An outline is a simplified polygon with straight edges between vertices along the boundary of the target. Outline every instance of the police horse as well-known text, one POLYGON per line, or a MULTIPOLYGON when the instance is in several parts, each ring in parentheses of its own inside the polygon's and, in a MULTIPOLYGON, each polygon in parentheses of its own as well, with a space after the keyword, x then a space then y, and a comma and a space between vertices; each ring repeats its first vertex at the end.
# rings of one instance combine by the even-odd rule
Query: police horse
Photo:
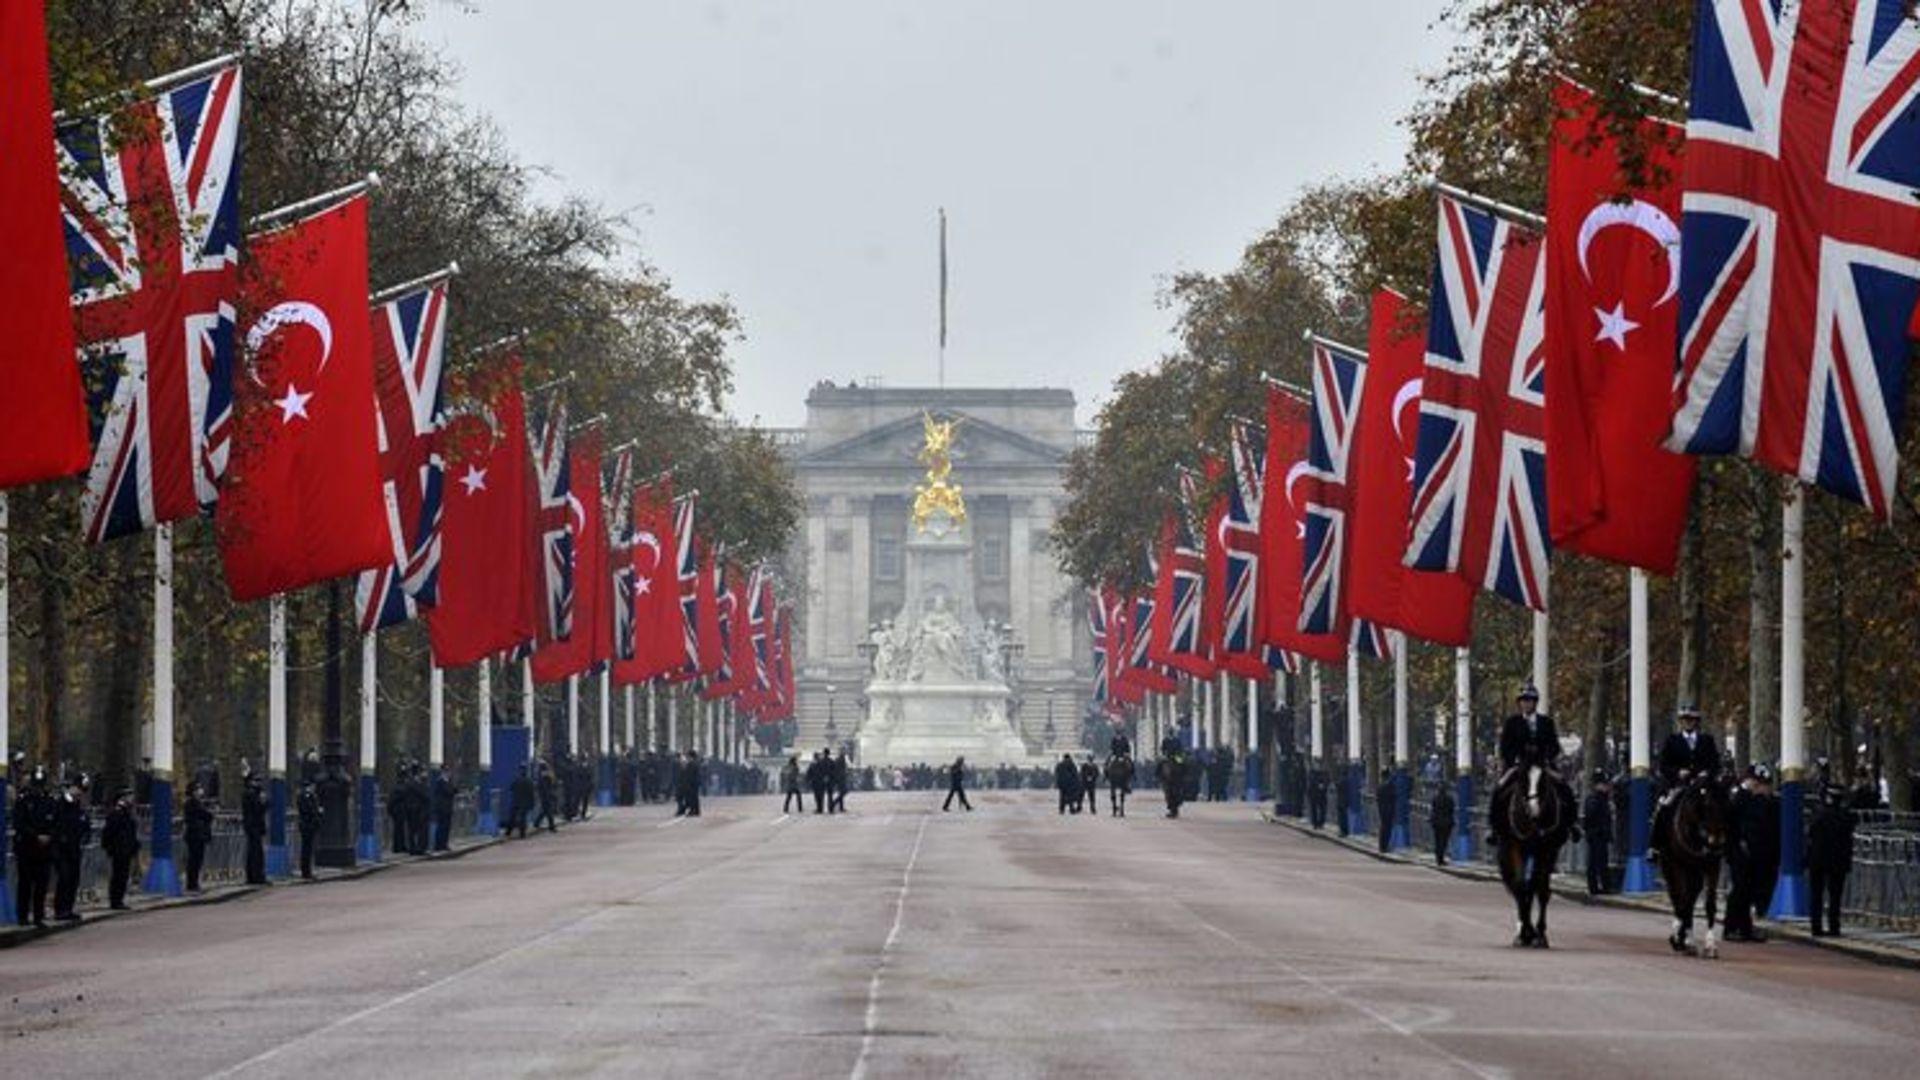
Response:
POLYGON ((1108 761, 1105 772, 1110 792, 1110 816, 1125 817, 1125 802, 1131 792, 1135 768, 1132 758, 1126 755, 1113 755, 1108 761))
POLYGON ((1675 952, 1692 952, 1701 959, 1717 959, 1717 891, 1728 838, 1729 805, 1723 788, 1705 776, 1690 780, 1674 798, 1655 838, 1663 874, 1674 915, 1673 931, 1668 942, 1675 952), (1696 904, 1704 891, 1705 934, 1696 948, 1690 941, 1696 904))
POLYGON ((1531 766, 1497 790, 1490 808, 1497 845, 1497 862, 1502 880, 1516 904, 1517 928, 1513 946, 1548 948, 1546 912, 1551 893, 1551 878, 1560 850, 1575 829, 1577 809, 1568 788, 1552 773, 1539 766, 1531 766), (1533 914, 1537 901, 1538 917, 1533 914))

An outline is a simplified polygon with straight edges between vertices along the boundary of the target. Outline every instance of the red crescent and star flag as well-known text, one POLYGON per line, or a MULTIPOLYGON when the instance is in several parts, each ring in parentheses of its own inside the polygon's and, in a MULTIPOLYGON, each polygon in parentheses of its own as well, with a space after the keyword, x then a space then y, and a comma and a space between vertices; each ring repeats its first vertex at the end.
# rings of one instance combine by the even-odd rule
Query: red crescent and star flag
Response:
POLYGON ((438 600, 426 615, 435 663, 444 668, 464 666, 517 647, 536 637, 541 583, 540 554, 533 529, 535 493, 527 442, 526 408, 520 384, 521 362, 515 355, 491 360, 461 380, 440 436, 447 478, 438 600))
POLYGON ((1265 645, 1327 663, 1345 662, 1348 642, 1342 634, 1308 634, 1300 632, 1305 526, 1305 493, 1301 484, 1307 472, 1308 403, 1275 387, 1267 388, 1267 456, 1260 510, 1261 557, 1259 626, 1265 645))
POLYGON ((1404 565, 1420 409, 1426 326, 1410 318, 1405 299, 1384 289, 1373 296, 1368 347, 1368 380, 1361 399, 1354 464, 1364 495, 1350 525, 1349 556, 1354 561, 1346 581, 1351 615, 1439 645, 1470 645, 1475 589, 1456 574, 1416 571, 1404 565))
POLYGON ((1618 144, 1604 123, 1591 93, 1565 80, 1556 89, 1557 116, 1550 160, 1546 275, 1547 471, 1552 542, 1556 547, 1669 575, 1675 570, 1695 474, 1694 459, 1667 451, 1681 276, 1678 129, 1655 121, 1643 121, 1639 135, 1646 152, 1647 184, 1633 188, 1622 173, 1618 144))
POLYGON ((633 496, 630 552, 633 624, 630 656, 615 663, 615 681, 635 685, 685 668, 688 664, 687 638, 676 571, 681 559, 675 520, 675 505, 669 481, 663 480, 638 487, 633 496))
POLYGON ((52 110, 42 3, 38 0, 0 4, 0 253, 0 298, 0 381, 7 389, 0 396, 0 490, 76 473, 87 465, 89 454, 86 402, 75 357, 66 255, 62 243, 61 191, 53 141, 48 138, 52 110))
POLYGON ((245 330, 246 363, 237 382, 232 455, 222 482, 215 523, 226 579, 235 601, 259 599, 384 565, 393 555, 381 489, 367 289, 367 202, 357 195, 329 209, 253 239, 247 273, 245 330))

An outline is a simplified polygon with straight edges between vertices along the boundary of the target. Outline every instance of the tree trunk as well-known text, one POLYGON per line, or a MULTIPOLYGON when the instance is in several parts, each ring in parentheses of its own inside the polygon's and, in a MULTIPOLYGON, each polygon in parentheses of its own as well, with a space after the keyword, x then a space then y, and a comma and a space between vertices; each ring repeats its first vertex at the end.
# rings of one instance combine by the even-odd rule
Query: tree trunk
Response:
POLYGON ((1883 773, 1888 785, 1889 806, 1898 810, 1911 811, 1915 809, 1914 790, 1914 777, 1911 771, 1909 741, 1905 736, 1904 724, 1890 717, 1878 725, 1880 750, 1883 766, 1883 773))
POLYGON ((68 542, 63 536, 58 540, 44 540, 38 558, 40 576, 38 602, 40 629, 38 671, 38 701, 33 723, 34 752, 39 763, 47 766, 51 775, 58 769, 63 748, 61 721, 68 676, 67 633, 67 597, 64 576, 56 562, 57 545, 68 542))
POLYGON ((131 768, 140 736, 141 720, 139 713, 141 680, 147 669, 147 628, 150 603, 142 603, 146 590, 136 585, 148 577, 142 573, 143 564, 151 565, 149 545, 128 539, 119 546, 116 575, 124 585, 112 613, 112 647, 104 653, 111 658, 109 670, 105 672, 100 725, 102 744, 100 769, 112 786, 132 782, 131 768))
POLYGON ((1751 517, 1748 533, 1749 582, 1748 733, 1743 753, 1747 761, 1777 762, 1779 753, 1778 642, 1781 562, 1780 507, 1777 482, 1772 475, 1756 467, 1748 468, 1751 517))
POLYGON ((1677 705, 1703 705, 1704 675, 1703 663, 1706 647, 1705 577, 1707 572, 1700 516, 1700 490, 1697 482, 1692 495, 1688 524, 1683 534, 1679 556, 1677 588, 1682 621, 1679 664, 1676 686, 1677 705))
POLYGON ((1590 687, 1589 708, 1582 737, 1588 769, 1603 768, 1612 774, 1615 764, 1608 752, 1607 741, 1610 732, 1616 679, 1613 663, 1618 655, 1622 634, 1618 622, 1609 622, 1600 644, 1590 687))

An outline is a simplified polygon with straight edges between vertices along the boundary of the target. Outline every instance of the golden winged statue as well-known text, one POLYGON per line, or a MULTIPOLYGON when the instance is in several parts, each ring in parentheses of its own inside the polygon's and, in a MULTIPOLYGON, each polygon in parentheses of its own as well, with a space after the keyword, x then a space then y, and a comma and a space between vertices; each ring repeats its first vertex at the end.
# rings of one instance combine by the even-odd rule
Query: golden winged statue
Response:
POLYGON ((927 483, 915 486, 916 496, 911 518, 917 532, 924 534, 935 515, 943 512, 956 526, 966 521, 966 510, 961 486, 949 480, 952 469, 951 456, 958 420, 937 421, 929 413, 923 412, 924 444, 917 459, 927 467, 927 483))

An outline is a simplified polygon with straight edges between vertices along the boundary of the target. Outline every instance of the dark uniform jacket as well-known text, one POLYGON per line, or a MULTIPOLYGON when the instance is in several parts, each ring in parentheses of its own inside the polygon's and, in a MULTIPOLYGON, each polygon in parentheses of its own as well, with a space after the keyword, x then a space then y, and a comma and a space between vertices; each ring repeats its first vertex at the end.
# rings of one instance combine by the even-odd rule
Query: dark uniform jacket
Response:
POLYGON ((244 792, 241 805, 244 832, 249 838, 264 836, 267 830, 267 816, 268 804, 263 792, 257 785, 249 785, 244 792))
POLYGON ((1780 828, 1779 805, 1777 797, 1755 793, 1742 787, 1731 800, 1733 832, 1730 854, 1736 861, 1742 861, 1757 867, 1777 867, 1780 856, 1780 828))
POLYGON ((1132 757, 1132 748, 1130 740, 1123 734, 1116 734, 1110 740, 1109 750, 1110 756, 1121 757, 1132 757))
POLYGON ((45 792, 29 788, 22 790, 13 807, 13 849, 16 856, 26 860, 51 857, 56 823, 57 811, 53 798, 45 792))
POLYGON ((79 800, 68 797, 55 799, 54 845, 56 849, 69 856, 77 858, 92 832, 91 819, 85 807, 79 800))
POLYGON ((1815 811, 1809 827, 1806 861, 1808 869, 1831 874, 1844 874, 1850 871, 1853 851, 1854 816, 1846 806, 1824 803, 1815 811))
POLYGON ((101 836, 102 849, 111 857, 131 857, 139 852, 140 846, 136 821, 131 810, 116 805, 109 812, 103 824, 101 836))
POLYGON ((1081 782, 1079 769, 1069 761, 1062 761, 1055 767, 1055 774, 1056 786, 1059 791, 1071 798, 1081 794, 1081 782))
POLYGON ((312 833, 320 827, 323 811, 316 794, 311 785, 304 785, 298 795, 296 804, 298 827, 302 833, 312 833))
POLYGON ((1718 749, 1712 735, 1703 730, 1696 732, 1691 746, 1684 732, 1677 730, 1669 734, 1662 747, 1659 757, 1659 766, 1663 780, 1670 787, 1679 783, 1679 773, 1684 770, 1695 776, 1712 775, 1718 772, 1720 760, 1718 749))
POLYGON ((189 795, 183 806, 185 840, 191 843, 206 843, 211 841, 213 834, 214 815, 202 799, 189 795))
POLYGON ((1606 793, 1595 790, 1589 792, 1584 800, 1581 819, 1581 826, 1590 842, 1606 843, 1613 837, 1613 810, 1610 798, 1606 793))
POLYGON ((1504 722, 1499 742, 1499 752, 1503 768, 1512 768, 1518 765, 1553 767, 1561 753, 1556 727, 1551 717, 1537 712, 1530 723, 1528 718, 1516 713, 1508 716, 1504 722))
POLYGON ((1430 803, 1429 821, 1438 830, 1451 829, 1455 823, 1456 803, 1452 795, 1445 787, 1440 787, 1435 793, 1430 803))
POLYGON ((1097 789, 1101 774, 1099 767, 1091 762, 1085 762, 1080 768, 1081 778, 1083 789, 1090 792, 1097 789))

